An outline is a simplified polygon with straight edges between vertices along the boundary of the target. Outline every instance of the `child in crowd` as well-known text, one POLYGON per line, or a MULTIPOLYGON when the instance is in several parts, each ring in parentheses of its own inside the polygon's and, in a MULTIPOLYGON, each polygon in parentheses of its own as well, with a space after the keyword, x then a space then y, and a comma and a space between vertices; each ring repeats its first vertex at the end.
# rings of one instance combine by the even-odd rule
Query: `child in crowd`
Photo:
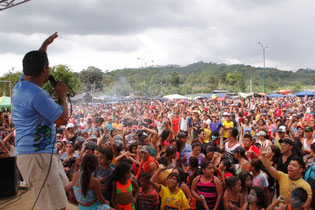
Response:
POLYGON ((286 205, 282 203, 285 202, 285 197, 281 196, 272 203, 267 209, 268 210, 303 210, 305 209, 303 206, 307 200, 308 196, 307 192, 301 187, 297 187, 299 188, 295 188, 291 193, 290 202, 290 204, 286 205))
POLYGON ((213 162, 215 167, 217 167, 221 161, 221 153, 219 153, 219 150, 221 150, 217 147, 212 146, 208 146, 206 149, 205 154, 205 160, 213 162))
POLYGON ((197 209, 204 209, 203 204, 204 198, 206 202, 209 209, 218 209, 219 206, 221 202, 222 196, 222 184, 220 180, 215 176, 214 175, 214 164, 208 161, 204 161, 201 165, 202 175, 196 177, 193 181, 191 188, 192 194, 197 200, 196 205, 197 209))
POLYGON ((98 161, 96 156, 92 154, 88 154, 83 157, 81 167, 81 171, 74 174, 73 179, 66 187, 66 192, 72 188, 73 188, 76 199, 79 204, 79 210, 84 210, 97 209, 104 210, 113 209, 108 206, 109 203, 105 199, 102 194, 99 180, 91 175, 96 169, 98 165, 98 161))
POLYGON ((175 168, 174 168, 172 172, 175 172, 179 174, 180 178, 178 185, 178 186, 184 193, 189 203, 191 202, 192 195, 191 194, 190 189, 186 183, 187 177, 187 173, 185 173, 183 169, 179 167, 175 168))
POLYGON ((137 200, 138 192, 139 188, 137 183, 132 179, 131 178, 131 165, 128 163, 124 161, 120 161, 116 167, 113 173, 112 192, 112 206, 118 210, 135 210, 135 204, 137 200))
POLYGON ((226 179, 226 184, 227 190, 225 191, 223 199, 224 199, 224 209, 227 210, 240 210, 243 205, 243 197, 241 193, 242 187, 240 178, 237 176, 233 176, 231 177, 226 179))
POLYGON ((194 157, 198 158, 198 164, 201 165, 203 158, 204 160, 204 156, 201 152, 202 144, 197 141, 196 141, 192 143, 192 149, 191 153, 189 153, 182 158, 182 161, 185 166, 188 166, 189 164, 189 159, 190 157, 194 157))
POLYGON ((186 209, 190 209, 189 204, 187 199, 183 191, 179 188, 178 189, 178 185, 180 178, 178 174, 179 173, 174 172, 170 173, 167 178, 167 186, 164 186, 156 182, 156 179, 160 172, 164 169, 165 169, 165 165, 159 164, 159 166, 151 178, 150 181, 158 192, 161 198, 161 209, 180 209, 178 210, 186 209))
POLYGON ((150 181, 151 174, 147 172, 145 172, 140 174, 140 185, 138 199, 137 204, 138 210, 158 210, 159 208, 159 197, 157 191, 151 186, 150 181))
POLYGON ((231 163, 230 159, 226 157, 222 157, 221 160, 221 161, 218 168, 217 169, 218 173, 217 171, 217 176, 219 179, 223 184, 225 187, 226 181, 226 179, 234 175, 231 173, 232 169, 231 167, 231 163))
POLYGON ((268 199, 269 197, 269 190, 268 186, 269 186, 268 180, 266 176, 262 171, 261 173, 262 163, 261 161, 257 159, 252 159, 250 163, 250 171, 252 172, 253 178, 253 186, 258 186, 265 190, 264 191, 267 197, 268 199))
POLYGON ((251 189, 251 190, 248 197, 248 202, 245 203, 242 209, 243 210, 262 210, 266 208, 266 202, 267 204, 266 196, 263 189, 261 187, 255 186, 251 189))
POLYGON ((96 170, 93 175, 94 177, 98 178, 102 186, 102 191, 104 196, 107 200, 111 200, 111 191, 112 175, 114 171, 114 168, 110 166, 110 162, 111 163, 113 158, 113 154, 110 150, 106 150, 102 148, 98 148, 97 150, 99 154, 98 158, 99 164, 98 168, 96 170))
POLYGON ((252 187, 253 181, 253 176, 248 172, 246 171, 244 171, 239 174, 240 181, 241 179, 242 190, 241 192, 243 196, 244 200, 244 202, 248 202, 248 199, 249 193, 252 187))

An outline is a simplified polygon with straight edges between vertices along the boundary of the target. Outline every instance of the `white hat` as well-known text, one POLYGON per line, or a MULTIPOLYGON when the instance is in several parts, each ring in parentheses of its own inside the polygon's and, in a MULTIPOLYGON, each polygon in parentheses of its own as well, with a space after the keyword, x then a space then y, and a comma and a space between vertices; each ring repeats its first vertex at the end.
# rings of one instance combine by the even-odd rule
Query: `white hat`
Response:
POLYGON ((260 132, 256 135, 259 136, 264 136, 264 137, 268 134, 264 131, 263 130, 259 131, 260 132))
POLYGON ((70 128, 74 128, 74 124, 72 123, 68 123, 66 127, 67 129, 70 128))
POLYGON ((282 132, 285 133, 286 132, 286 128, 283 124, 282 126, 279 126, 278 131, 278 132, 282 132))
POLYGON ((223 116, 229 116, 231 115, 227 112, 225 112, 224 111, 223 116))

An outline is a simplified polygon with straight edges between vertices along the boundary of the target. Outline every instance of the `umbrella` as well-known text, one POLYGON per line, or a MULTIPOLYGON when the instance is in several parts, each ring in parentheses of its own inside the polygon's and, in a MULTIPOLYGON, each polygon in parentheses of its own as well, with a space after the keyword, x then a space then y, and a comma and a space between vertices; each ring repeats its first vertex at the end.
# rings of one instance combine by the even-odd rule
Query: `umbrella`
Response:
POLYGON ((308 91, 303 91, 301 92, 295 94, 295 95, 300 97, 304 97, 305 95, 308 96, 314 97, 315 95, 315 93, 308 91))
POLYGON ((0 108, 7 107, 5 108, 10 108, 11 106, 11 98, 7 96, 3 96, 1 97, 0 98, 0 108))

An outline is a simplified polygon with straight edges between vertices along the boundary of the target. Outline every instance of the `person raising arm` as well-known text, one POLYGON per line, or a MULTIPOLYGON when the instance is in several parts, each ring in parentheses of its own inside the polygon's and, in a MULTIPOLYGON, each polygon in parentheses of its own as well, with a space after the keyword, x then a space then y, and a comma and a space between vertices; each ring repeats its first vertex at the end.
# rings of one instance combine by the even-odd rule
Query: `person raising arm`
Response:
MULTIPOLYGON (((284 203, 289 204, 291 192, 297 187, 301 187, 307 192, 308 196, 307 200, 303 206, 303 207, 308 208, 310 205, 312 197, 312 193, 310 185, 302 178, 302 174, 305 168, 305 164, 303 160, 301 158, 297 157, 293 157, 290 162, 288 166, 288 174, 286 174, 282 172, 275 169, 272 165, 270 161, 266 158, 266 154, 267 150, 263 145, 260 150, 261 155, 260 159, 265 167, 273 178, 279 182, 280 191, 280 195, 284 196, 286 201, 287 202, 284 203)), ((279 143, 283 144, 286 142, 281 142, 279 143)))

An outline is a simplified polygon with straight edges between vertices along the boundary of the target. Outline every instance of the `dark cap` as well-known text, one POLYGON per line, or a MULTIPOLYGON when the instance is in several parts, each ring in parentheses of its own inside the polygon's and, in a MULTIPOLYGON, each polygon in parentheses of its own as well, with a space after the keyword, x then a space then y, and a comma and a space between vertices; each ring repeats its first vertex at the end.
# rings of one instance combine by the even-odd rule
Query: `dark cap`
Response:
POLYGON ((307 132, 313 132, 313 128, 311 127, 306 127, 305 130, 307 132))
POLYGON ((146 145, 143 145, 140 150, 140 152, 150 153, 150 147, 146 145))
POLYGON ((285 139, 281 139, 280 138, 279 143, 287 143, 291 145, 295 144, 294 143, 291 139, 287 138, 283 138, 285 139))

